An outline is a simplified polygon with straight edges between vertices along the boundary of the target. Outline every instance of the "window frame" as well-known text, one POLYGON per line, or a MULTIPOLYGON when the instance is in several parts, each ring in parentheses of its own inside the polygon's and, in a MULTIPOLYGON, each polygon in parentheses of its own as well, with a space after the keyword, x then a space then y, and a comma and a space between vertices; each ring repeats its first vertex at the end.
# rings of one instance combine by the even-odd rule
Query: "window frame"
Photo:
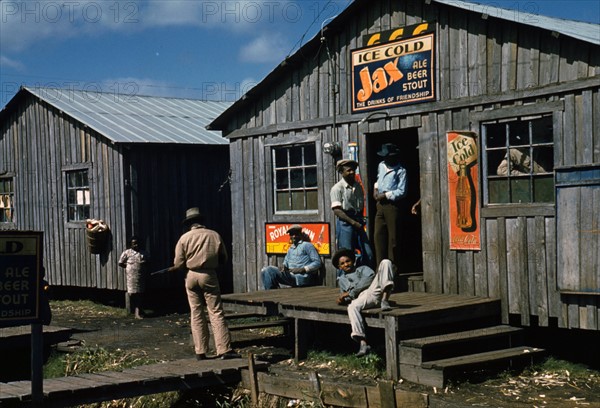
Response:
MULTIPOLYGON (((65 189, 64 192, 65 196, 65 219, 67 224, 71 226, 78 227, 85 226, 85 220, 91 217, 92 203, 92 188, 91 165, 74 165, 65 167, 62 169, 65 189), (69 175, 73 173, 80 173, 85 171, 87 178, 87 197, 88 201, 87 208, 88 208, 87 215, 80 219, 71 219, 71 211, 70 191, 74 189, 77 190, 83 190, 80 185, 72 189, 69 185, 69 175)), ((77 205, 75 206, 84 207, 86 205, 77 205)))
MULTIPOLYGON (((0 183, 3 183, 7 181, 11 183, 11 191, 8 193, 9 197, 9 201, 11 213, 10 221, 3 221, 0 217, 0 225, 3 228, 11 228, 16 225, 15 216, 15 197, 16 193, 15 188, 15 175, 12 173, 4 173, 0 178, 0 183)), ((4 191, 0 193, 0 197, 6 195, 4 191)), ((6 207, 2 207, 3 209, 6 207)))
MULTIPOLYGON (((270 189, 272 197, 271 202, 273 216, 287 216, 292 215, 296 216, 311 215, 315 215, 319 213, 320 205, 319 189, 318 158, 319 153, 316 141, 299 141, 295 143, 291 143, 278 145, 271 145, 269 150, 271 163, 271 187, 270 189), (300 210, 289 209, 279 210, 277 205, 278 193, 286 190, 289 195, 296 191, 302 191, 305 198, 304 209, 300 210), (284 170, 290 171, 302 169, 303 177, 303 186, 300 188, 295 188, 290 185, 285 189, 280 189, 277 185, 277 172, 284 170), (306 147, 308 146, 314 148, 314 164, 306 164, 304 157, 305 149, 302 150, 303 157, 301 165, 295 165, 291 163, 289 153, 291 149, 301 147, 306 147), (286 166, 277 167, 276 158, 277 152, 285 149, 287 152, 287 161, 286 166), (315 183, 315 187, 306 187, 306 169, 314 169, 315 183), (312 190, 316 195, 316 208, 307 208, 306 193, 312 190)), ((288 181, 292 180, 291 174, 288 173, 288 181)))
MULTIPOLYGON (((555 138, 555 133, 553 129, 551 141, 535 141, 534 126, 536 121, 547 119, 553 127, 553 114, 539 114, 484 122, 480 123, 481 133, 481 150, 483 190, 483 206, 506 206, 523 205, 554 204, 555 200, 554 160, 555 138), (528 172, 522 172, 518 174, 511 174, 513 164, 509 161, 507 165, 507 174, 500 175, 490 171, 489 157, 496 152, 503 158, 510 154, 510 150, 526 151, 531 163, 528 172), (552 149, 550 170, 544 168, 544 171, 535 171, 534 151, 540 151, 548 148, 552 149), (507 183, 508 201, 491 201, 491 191, 490 184, 495 180, 507 183), (536 201, 535 186, 545 179, 551 179, 552 186, 547 193, 552 195, 552 201, 536 201), (494 146, 489 146, 490 137, 487 131, 493 126, 498 126, 504 133, 504 145, 494 146), (515 201, 518 193, 517 183, 521 181, 527 188, 528 201, 515 201), (515 133, 523 133, 523 129, 527 129, 519 142, 514 139, 519 137, 515 133), (522 128, 520 132, 512 128, 522 128)), ((499 159, 500 163, 505 159, 499 159)), ((497 167, 499 163, 492 166, 497 167)))
MULTIPOLYGON (((499 108, 473 111, 468 115, 472 130, 480 133, 480 156, 481 168, 480 172, 482 203, 480 214, 481 218, 494 218, 507 216, 507 209, 512 215, 527 216, 554 216, 556 211, 556 203, 510 204, 487 204, 485 200, 484 191, 487 181, 487 159, 484 160, 483 138, 481 134, 481 126, 485 123, 510 120, 521 117, 552 114, 553 122, 554 165, 556 169, 558 151, 556 147, 561 145, 562 135, 562 127, 564 111, 564 101, 559 99, 551 102, 540 102, 533 104, 506 106, 499 108)), ((556 180, 555 182, 554 194, 556 197, 556 180)))

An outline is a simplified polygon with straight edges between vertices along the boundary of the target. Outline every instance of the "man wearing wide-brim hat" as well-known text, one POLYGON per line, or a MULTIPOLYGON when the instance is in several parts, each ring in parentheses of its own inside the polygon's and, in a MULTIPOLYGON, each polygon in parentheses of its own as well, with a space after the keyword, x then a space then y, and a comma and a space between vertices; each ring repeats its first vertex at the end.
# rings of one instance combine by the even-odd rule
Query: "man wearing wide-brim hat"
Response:
POLYGON ((370 242, 364 229, 365 221, 363 216, 364 204, 364 191, 361 184, 356 179, 356 171, 358 164, 355 160, 343 159, 337 162, 336 167, 337 172, 341 175, 341 180, 336 183, 330 190, 331 207, 336 217, 336 236, 337 248, 346 248, 360 251, 360 256, 358 260, 358 264, 372 266, 373 260, 373 253, 370 242))
POLYGON ((384 143, 377 153, 383 160, 378 164, 377 179, 374 188, 373 196, 376 201, 376 213, 374 225, 374 234, 373 238, 378 266, 383 259, 389 259, 398 267, 400 259, 400 243, 407 191, 407 172, 400 162, 400 150, 394 143, 384 143))
POLYGON ((302 226, 295 224, 288 228, 287 233, 290 237, 291 245, 287 252, 282 265, 279 268, 275 266, 266 266, 261 271, 261 277, 264 290, 280 288, 283 285, 294 287, 315 285, 317 283, 317 276, 318 272, 321 267, 321 259, 315 247, 309 240, 307 235, 302 232, 302 226))
POLYGON ((231 338, 225 318, 221 297, 220 288, 216 269, 227 262, 228 255, 220 235, 215 231, 209 229, 202 225, 203 218, 198 207, 187 209, 185 218, 182 223, 185 228, 190 230, 181 236, 176 245, 175 251, 174 266, 168 269, 172 271, 187 270, 185 282, 186 291, 191 312, 190 322, 196 357, 199 361, 205 359, 209 348, 209 338, 210 334, 204 311, 205 308, 208 314, 213 333, 217 356, 222 359, 239 358, 239 354, 235 353, 231 347, 231 338))

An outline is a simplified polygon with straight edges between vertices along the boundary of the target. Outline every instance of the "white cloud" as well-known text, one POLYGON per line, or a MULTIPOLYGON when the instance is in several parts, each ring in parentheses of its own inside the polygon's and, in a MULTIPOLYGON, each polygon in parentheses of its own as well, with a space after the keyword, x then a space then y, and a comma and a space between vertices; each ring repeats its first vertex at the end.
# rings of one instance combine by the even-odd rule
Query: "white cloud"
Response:
POLYGON ((299 23, 301 16, 312 11, 302 9, 300 3, 287 0, 269 1, 243 0, 233 1, 229 0, 209 1, 173 0, 133 1, 127 0, 102 2, 89 0, 82 0, 74 2, 59 2, 55 0, 41 0, 32 2, 0 1, 0 49, 4 52, 22 51, 35 42, 47 40, 58 42, 74 37, 98 35, 108 31, 119 31, 126 32, 141 31, 155 27, 178 26, 194 26, 204 28, 218 27, 224 30, 238 32, 255 32, 257 28, 277 24, 299 23))
POLYGON ((179 26, 198 25, 202 22, 202 12, 204 1, 170 0, 172 1, 151 1, 141 5, 138 12, 139 16, 139 22, 142 26, 147 27, 179 26))
POLYGON ((240 60, 244 62, 257 63, 269 63, 281 61, 286 55, 289 50, 289 45, 285 43, 281 35, 264 34, 254 39, 240 50, 240 60))
POLYGON ((18 61, 14 60, 2 55, 0 55, 0 67, 12 68, 13 69, 18 70, 20 71, 24 69, 24 67, 22 63, 18 61))

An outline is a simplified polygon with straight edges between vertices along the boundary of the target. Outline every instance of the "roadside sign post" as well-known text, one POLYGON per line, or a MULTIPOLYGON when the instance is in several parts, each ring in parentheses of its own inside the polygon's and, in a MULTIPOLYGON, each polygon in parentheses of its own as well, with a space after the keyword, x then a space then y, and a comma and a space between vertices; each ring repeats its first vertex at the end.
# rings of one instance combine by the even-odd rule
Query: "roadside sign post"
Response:
POLYGON ((24 231, 1 231, 0 239, 0 327, 31 324, 31 373, 32 401, 34 406, 41 406, 43 401, 43 377, 42 373, 43 359, 43 330, 41 320, 40 296, 42 276, 42 232, 24 231))

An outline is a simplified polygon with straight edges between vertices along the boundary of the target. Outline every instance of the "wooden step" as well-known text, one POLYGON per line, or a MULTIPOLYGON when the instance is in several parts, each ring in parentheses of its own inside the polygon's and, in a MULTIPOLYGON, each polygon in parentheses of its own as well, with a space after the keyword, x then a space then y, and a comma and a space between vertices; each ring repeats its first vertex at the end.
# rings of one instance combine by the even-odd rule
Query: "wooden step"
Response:
POLYGON ((492 351, 468 355, 445 359, 426 362, 421 365, 422 368, 429 369, 447 369, 461 367, 466 367, 480 364, 517 358, 531 359, 534 355, 542 353, 546 350, 543 349, 524 346, 492 351))
POLYGON ((228 327, 230 331, 235 331, 251 329, 258 329, 276 327, 283 327, 285 328, 291 324, 291 321, 288 319, 270 319, 272 320, 267 320, 250 322, 238 324, 229 324, 228 327))
POLYGON ((447 345, 458 342, 469 341, 476 339, 481 339, 514 334, 522 332, 523 329, 506 325, 499 325, 495 326, 481 328, 451 333, 420 338, 402 340, 400 344, 403 346, 421 348, 432 345, 447 345))
POLYGON ((461 355, 494 350, 500 348, 513 347, 518 345, 513 336, 523 333, 523 329, 513 327, 506 325, 493 326, 419 338, 403 340, 400 343, 400 362, 407 364, 413 364, 417 365, 430 360, 437 360, 461 355))
POLYGON ((231 312, 226 310, 225 317, 225 318, 229 320, 232 319, 238 319, 253 318, 262 317, 265 315, 261 315, 254 313, 241 313, 231 312))
POLYGON ((534 360, 544 354, 544 349, 523 346, 455 357, 425 362, 420 365, 408 364, 400 363, 400 368, 401 376, 409 381, 424 385, 435 387, 444 387, 450 375, 455 375, 461 373, 465 373, 474 368, 479 367, 490 372, 497 371, 498 367, 505 368, 514 368, 515 364, 523 365, 532 364, 534 360))

